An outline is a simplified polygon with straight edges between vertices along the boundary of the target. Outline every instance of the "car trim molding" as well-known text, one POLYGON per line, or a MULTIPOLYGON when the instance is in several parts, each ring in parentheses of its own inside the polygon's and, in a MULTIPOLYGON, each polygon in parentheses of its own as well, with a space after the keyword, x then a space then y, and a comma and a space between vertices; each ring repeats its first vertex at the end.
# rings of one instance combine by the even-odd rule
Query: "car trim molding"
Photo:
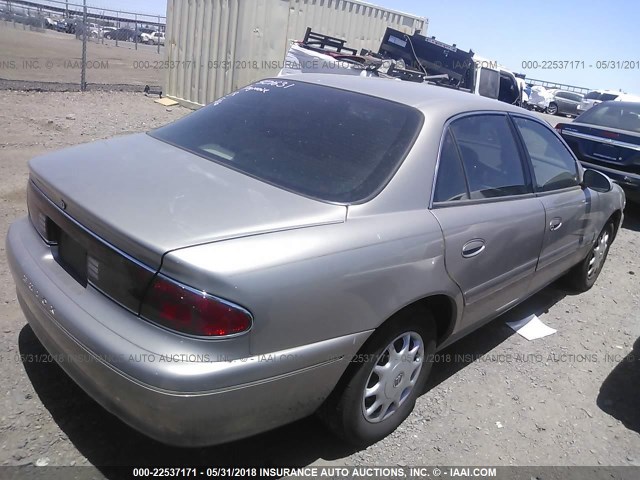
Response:
POLYGON ((640 145, 637 145, 612 139, 605 138, 579 132, 571 130, 563 129, 562 134, 579 138, 601 142, 611 145, 634 150, 640 151, 640 145))

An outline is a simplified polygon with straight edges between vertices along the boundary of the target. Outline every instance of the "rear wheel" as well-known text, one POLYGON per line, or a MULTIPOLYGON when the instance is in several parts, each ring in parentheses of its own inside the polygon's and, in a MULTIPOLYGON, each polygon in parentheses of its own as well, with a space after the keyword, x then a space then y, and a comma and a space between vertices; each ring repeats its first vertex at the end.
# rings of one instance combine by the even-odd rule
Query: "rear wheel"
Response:
POLYGON ((364 446, 377 442, 391 433, 406 419, 413 409, 417 398, 423 390, 432 365, 436 344, 436 330, 430 313, 424 309, 412 309, 399 314, 377 330, 353 360, 341 382, 320 410, 320 416, 334 433, 353 445, 364 446))
POLYGON ((566 278, 569 287, 581 292, 589 290, 594 284, 603 268, 610 246, 614 233, 614 226, 611 220, 605 226, 599 235, 594 245, 585 259, 571 270, 568 274, 566 278))
POLYGON ((558 111, 558 108, 556 103, 552 102, 553 103, 550 103, 546 110, 546 113, 552 115, 556 115, 558 111))

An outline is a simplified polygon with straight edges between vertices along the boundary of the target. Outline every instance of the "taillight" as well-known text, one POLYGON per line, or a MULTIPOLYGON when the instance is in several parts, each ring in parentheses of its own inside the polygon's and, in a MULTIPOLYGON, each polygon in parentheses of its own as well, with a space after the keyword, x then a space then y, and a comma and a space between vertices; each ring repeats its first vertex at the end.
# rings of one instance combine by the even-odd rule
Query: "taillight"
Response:
POLYGON ((562 123, 558 123, 555 127, 556 131, 560 134, 561 134, 563 129, 566 125, 562 123))
POLYGON ((252 316, 246 309, 211 295, 203 291, 199 291, 178 283, 160 274, 155 277, 148 291, 142 305, 140 315, 146 319, 176 331, 192 335, 210 337, 221 337, 238 334, 248 331, 252 325, 252 316))
POLYGON ((604 137, 612 139, 616 139, 620 137, 620 134, 618 133, 607 131, 601 131, 601 135, 604 137))
POLYGON ((54 239, 51 231, 49 218, 44 214, 42 210, 43 199, 34 194, 32 185, 30 182, 27 189, 27 203, 29 216, 32 224, 43 240, 49 244, 55 244, 55 239, 54 239))

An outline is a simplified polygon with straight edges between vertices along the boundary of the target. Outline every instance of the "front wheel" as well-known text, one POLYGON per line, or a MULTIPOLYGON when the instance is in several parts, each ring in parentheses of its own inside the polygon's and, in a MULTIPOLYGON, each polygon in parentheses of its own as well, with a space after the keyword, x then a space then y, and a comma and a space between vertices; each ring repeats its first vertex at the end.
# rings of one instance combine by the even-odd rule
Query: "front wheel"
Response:
POLYGON ((610 220, 605 226, 599 235, 594 245, 585 259, 577 265, 571 269, 567 275, 566 279, 570 287, 580 292, 584 292, 590 289, 594 284, 603 268, 614 234, 614 224, 610 220))
POLYGON ((407 417, 413 409, 417 398, 423 390, 432 365, 436 346, 436 328, 430 313, 423 309, 414 309, 397 315, 372 335, 361 350, 353 359, 343 379, 318 413, 332 431, 349 443, 359 446, 369 445, 382 439, 394 431, 407 417))

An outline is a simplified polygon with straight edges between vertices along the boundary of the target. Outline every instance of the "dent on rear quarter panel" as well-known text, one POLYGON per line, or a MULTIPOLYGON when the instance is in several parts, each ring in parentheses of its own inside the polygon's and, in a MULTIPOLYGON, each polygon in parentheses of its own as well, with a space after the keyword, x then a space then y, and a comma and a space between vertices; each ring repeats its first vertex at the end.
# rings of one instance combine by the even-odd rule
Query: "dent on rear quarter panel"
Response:
POLYGON ((319 226, 213 243, 174 251, 166 255, 162 270, 165 274, 242 305, 254 314, 254 326, 250 334, 251 354, 261 354, 358 332, 374 329, 400 309, 429 293, 444 293, 454 298, 460 293, 447 276, 444 268, 442 235, 436 221, 427 209, 352 219, 343 224, 319 226))

